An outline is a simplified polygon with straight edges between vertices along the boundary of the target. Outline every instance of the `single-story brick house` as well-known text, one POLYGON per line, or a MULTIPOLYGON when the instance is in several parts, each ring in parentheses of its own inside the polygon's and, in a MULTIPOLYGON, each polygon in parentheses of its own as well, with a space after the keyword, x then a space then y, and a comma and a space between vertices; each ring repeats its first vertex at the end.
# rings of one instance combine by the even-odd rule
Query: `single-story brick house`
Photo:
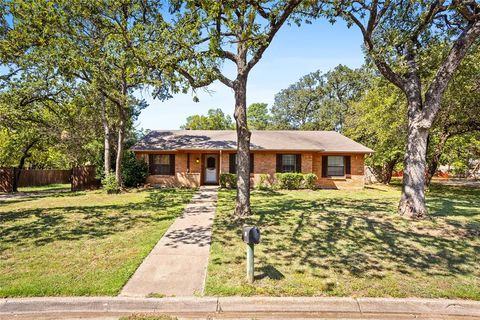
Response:
MULTIPOLYGON (((321 188, 364 188, 364 161, 365 155, 372 153, 372 150, 334 131, 252 131, 251 142, 251 176, 253 185, 259 181, 262 174, 268 174, 270 183, 274 181, 275 172, 290 172, 315 173, 318 178, 317 185, 321 188)), ((146 183, 168 186, 178 186, 195 187, 206 184, 218 184, 220 173, 236 173, 236 132, 232 130, 155 130, 148 134, 132 148, 138 158, 146 161, 149 166, 149 175, 146 183)))

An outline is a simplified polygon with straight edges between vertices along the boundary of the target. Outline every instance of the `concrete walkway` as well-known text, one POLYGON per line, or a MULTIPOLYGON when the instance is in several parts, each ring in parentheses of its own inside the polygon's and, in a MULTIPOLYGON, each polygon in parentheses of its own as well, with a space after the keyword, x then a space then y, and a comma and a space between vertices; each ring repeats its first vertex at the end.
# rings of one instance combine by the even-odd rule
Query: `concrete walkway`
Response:
POLYGON ((162 238, 148 255, 122 290, 120 296, 137 297, 144 297, 150 295, 175 296, 190 296, 203 293, 209 254, 213 221, 216 205, 218 187, 202 186, 199 191, 185 209, 183 214, 173 223, 162 238))
POLYGON ((480 302, 474 301, 438 299, 418 299, 414 298, 402 299, 384 298, 294 297, 212 297, 196 298, 192 297, 159 299, 155 298, 95 297, 74 297, 68 298, 52 297, 50 298, 38 298, 0 299, 0 320, 13 318, 25 320, 54 319, 84 319, 111 320, 134 313, 157 314, 167 314, 183 319, 339 319, 375 319, 380 320, 417 319, 444 320, 449 319, 476 320, 480 319, 480 302))

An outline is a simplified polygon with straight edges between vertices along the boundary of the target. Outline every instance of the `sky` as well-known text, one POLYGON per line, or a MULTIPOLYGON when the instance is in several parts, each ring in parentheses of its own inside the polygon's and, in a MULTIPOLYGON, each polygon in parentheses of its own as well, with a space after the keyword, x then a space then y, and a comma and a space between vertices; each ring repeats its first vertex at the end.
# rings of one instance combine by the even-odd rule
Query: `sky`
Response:
MULTIPOLYGON (((250 73, 247 88, 247 104, 256 103, 267 103, 270 107, 273 103, 275 94, 297 81, 304 75, 317 70, 327 72, 339 64, 345 65, 351 68, 358 68, 364 63, 364 56, 361 49, 362 38, 359 30, 353 27, 349 29, 342 21, 332 25, 325 21, 317 21, 310 25, 302 25, 301 27, 284 25, 277 35, 260 60, 250 73)), ((146 91, 140 94, 150 105, 143 110, 138 119, 136 125, 137 129, 179 129, 189 115, 198 114, 206 114, 209 109, 220 108, 227 114, 232 115, 234 108, 234 100, 233 91, 221 83, 217 81, 207 87, 209 92, 199 89, 196 94, 200 101, 195 103, 193 100, 194 94, 178 94, 166 101, 153 100, 146 91)), ((225 70, 233 70, 233 64, 224 66, 225 70)), ((225 64, 231 64, 228 60, 225 64)))

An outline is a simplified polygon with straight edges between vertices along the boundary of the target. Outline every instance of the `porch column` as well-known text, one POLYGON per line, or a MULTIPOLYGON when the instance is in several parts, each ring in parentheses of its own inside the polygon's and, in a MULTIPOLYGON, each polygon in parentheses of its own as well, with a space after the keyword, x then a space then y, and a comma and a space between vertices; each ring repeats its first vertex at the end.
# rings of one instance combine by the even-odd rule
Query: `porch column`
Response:
POLYGON ((222 150, 220 150, 219 161, 219 167, 220 165, 219 170, 219 174, 222 174, 222 150))

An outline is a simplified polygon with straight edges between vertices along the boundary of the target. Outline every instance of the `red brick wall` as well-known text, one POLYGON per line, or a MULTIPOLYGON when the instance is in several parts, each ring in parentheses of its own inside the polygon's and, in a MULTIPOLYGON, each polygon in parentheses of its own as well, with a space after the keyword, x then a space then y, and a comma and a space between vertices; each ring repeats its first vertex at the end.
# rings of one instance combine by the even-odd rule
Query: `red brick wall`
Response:
POLYGON ((276 170, 276 155, 275 153, 267 152, 259 152, 255 153, 254 151, 254 174, 265 174, 274 175, 276 170))
MULTIPOLYGON (((191 153, 181 152, 175 152, 175 175, 149 175, 146 182, 150 184, 156 184, 168 187, 176 187, 180 186, 187 187, 199 187, 201 184, 201 176, 202 154, 198 152, 191 153), (187 159, 189 159, 190 168, 188 171, 187 159)), ((135 156, 139 159, 144 159, 148 163, 149 159, 148 154, 170 154, 173 152, 153 152, 145 153, 137 152, 135 156)))
POLYGON ((317 185, 322 188, 347 189, 360 189, 364 187, 364 154, 350 154, 346 153, 342 154, 315 153, 313 162, 314 164, 313 168, 313 172, 317 175, 318 179, 317 185), (330 155, 336 155, 351 156, 351 175, 347 177, 343 178, 325 178, 321 177, 322 169, 322 156, 327 156, 330 155))
POLYGON ((301 172, 304 173, 309 173, 313 172, 313 154, 311 153, 303 153, 301 159, 301 172))
MULTIPOLYGON (((317 152, 302 152, 302 173, 315 173, 318 178, 318 187, 323 188, 350 189, 356 189, 363 188, 364 184, 364 154, 352 154, 344 153, 335 155, 347 155, 351 156, 351 175, 343 178, 321 178, 322 155, 332 155, 334 154, 324 154, 317 152)), ((175 161, 176 171, 176 176, 149 176, 146 182, 154 184, 162 184, 170 186, 197 186, 201 185, 203 161, 201 153, 190 153, 190 171, 187 173, 187 152, 177 153, 175 161)), ((276 169, 276 152, 270 151, 254 151, 254 172, 251 176, 253 185, 259 182, 261 174, 268 174, 270 183, 273 183, 276 169)), ((229 173, 229 154, 233 152, 223 152, 219 158, 220 173, 229 173)))
MULTIPOLYGON (((363 188, 364 184, 364 154, 350 154, 346 153, 342 154, 334 154, 336 155, 351 155, 351 174, 349 177, 341 178, 322 178, 321 173, 322 159, 321 161, 322 154, 317 152, 302 152, 302 164, 301 173, 315 173, 318 178, 318 187, 323 188, 348 189, 356 189, 363 188)), ((274 177, 276 169, 276 152, 255 152, 255 168, 253 178, 253 184, 260 182, 260 174, 268 174, 270 183, 274 182, 274 177)), ((326 155, 333 155, 333 154, 323 154, 326 155)))
POLYGON ((229 173, 229 157, 232 152, 222 152, 222 153, 220 161, 220 173, 229 173))

